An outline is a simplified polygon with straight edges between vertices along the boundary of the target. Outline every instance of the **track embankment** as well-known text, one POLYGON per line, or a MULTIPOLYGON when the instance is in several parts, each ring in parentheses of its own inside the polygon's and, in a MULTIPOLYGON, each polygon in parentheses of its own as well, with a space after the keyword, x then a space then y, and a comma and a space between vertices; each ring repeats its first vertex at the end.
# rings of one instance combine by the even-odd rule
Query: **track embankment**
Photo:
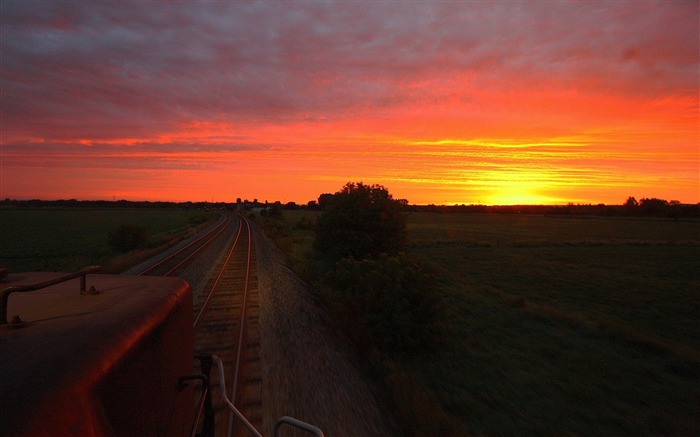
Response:
MULTIPOLYGON (((262 390, 263 410, 262 435, 273 435, 275 419, 286 414, 320 427, 326 436, 367 436, 396 434, 389 415, 381 406, 353 363, 353 356, 346 346, 338 342, 322 321, 322 313, 312 300, 305 285, 289 267, 283 253, 255 227, 253 233, 257 255, 258 289, 260 302, 259 317, 261 334, 262 390)), ((300 434, 285 434, 288 430, 283 428, 283 435, 304 435, 300 434)))

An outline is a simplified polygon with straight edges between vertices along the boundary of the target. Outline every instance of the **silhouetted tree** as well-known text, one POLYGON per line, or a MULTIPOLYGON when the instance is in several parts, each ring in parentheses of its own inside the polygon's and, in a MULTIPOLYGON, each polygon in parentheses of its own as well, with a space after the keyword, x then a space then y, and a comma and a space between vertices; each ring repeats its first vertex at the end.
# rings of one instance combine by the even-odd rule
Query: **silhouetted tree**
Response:
POLYGON ((401 212, 401 203, 393 198, 386 188, 380 185, 367 185, 361 183, 348 183, 338 192, 328 197, 321 196, 318 204, 326 204, 317 221, 314 250, 319 257, 331 262, 351 256, 358 259, 381 254, 396 255, 406 246, 405 219, 401 212))
POLYGON ((668 201, 662 199, 652 198, 642 198, 639 203, 639 206, 644 215, 657 216, 666 214, 669 210, 669 206, 668 201))
POLYGON ((268 208, 269 210, 268 212, 269 216, 274 217, 281 217, 282 215, 282 209, 283 211, 282 205, 280 201, 277 201, 272 204, 270 204, 268 208))
POLYGON ((333 197, 333 194, 328 193, 324 193, 319 196, 318 201, 318 206, 322 209, 324 209, 330 202, 333 197))
POLYGON ((405 216, 402 211, 408 201, 394 199, 385 187, 378 185, 367 185, 361 183, 348 183, 337 193, 320 198, 319 203, 326 206, 316 220, 314 250, 319 261, 319 288, 333 318, 360 350, 367 352, 378 350, 387 353, 429 348, 438 344, 439 331, 435 322, 441 318, 443 306, 435 274, 426 263, 410 256, 403 252, 406 247, 405 216))
POLYGON ((630 196, 626 201, 624 205, 624 206, 629 208, 636 207, 639 205, 639 204, 635 197, 630 196))

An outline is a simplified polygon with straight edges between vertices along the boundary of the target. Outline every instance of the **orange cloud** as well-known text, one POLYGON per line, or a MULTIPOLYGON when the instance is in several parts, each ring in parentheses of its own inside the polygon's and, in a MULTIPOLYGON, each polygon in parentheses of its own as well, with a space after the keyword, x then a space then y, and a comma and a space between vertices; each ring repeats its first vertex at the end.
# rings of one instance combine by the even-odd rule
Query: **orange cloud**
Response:
POLYGON ((416 203, 512 203, 621 202, 631 195, 699 202, 698 113, 698 3, 692 2, 581 3, 379 2, 372 8, 353 2, 277 4, 225 3, 180 6, 164 17, 162 9, 146 2, 92 4, 48 1, 40 5, 15 2, 3 3, 2 26, 2 178, 1 197, 145 198, 152 200, 229 200, 241 197, 305 202, 354 180, 384 184, 397 195, 416 203))

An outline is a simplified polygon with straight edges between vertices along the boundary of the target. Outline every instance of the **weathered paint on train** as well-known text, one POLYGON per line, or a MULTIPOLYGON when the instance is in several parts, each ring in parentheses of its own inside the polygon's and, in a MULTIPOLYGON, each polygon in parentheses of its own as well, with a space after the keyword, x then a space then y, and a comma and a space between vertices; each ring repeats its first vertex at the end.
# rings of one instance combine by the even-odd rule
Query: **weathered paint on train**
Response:
MULTIPOLYGON (((189 283, 170 277, 141 277, 93 274, 87 277, 88 287, 94 287, 99 294, 80 293, 77 279, 27 293, 13 293, 8 300, 8 318, 18 315, 22 322, 0 327, 0 436, 134 436, 165 436, 188 435, 193 422, 194 386, 177 384, 179 377, 193 373, 192 297, 189 283)), ((0 288, 49 280, 61 275, 56 273, 22 273, 9 275, 0 282, 0 288)))

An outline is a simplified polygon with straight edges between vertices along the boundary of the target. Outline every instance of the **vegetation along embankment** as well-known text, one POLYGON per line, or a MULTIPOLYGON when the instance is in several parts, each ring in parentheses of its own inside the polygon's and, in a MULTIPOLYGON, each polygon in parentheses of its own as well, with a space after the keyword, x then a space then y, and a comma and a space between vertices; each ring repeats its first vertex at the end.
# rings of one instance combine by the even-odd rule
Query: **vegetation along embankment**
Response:
POLYGON ((328 319, 355 347, 364 367, 407 434, 422 435, 505 434, 700 435, 700 301, 700 222, 693 218, 695 206, 684 206, 688 219, 664 213, 641 214, 640 205, 628 199, 626 206, 603 209, 607 214, 594 215, 589 207, 580 207, 578 213, 530 214, 510 207, 501 212, 453 208, 415 209, 391 198, 384 187, 350 183, 336 193, 318 198, 323 211, 270 209, 260 218, 268 235, 274 238, 327 311, 328 319))

